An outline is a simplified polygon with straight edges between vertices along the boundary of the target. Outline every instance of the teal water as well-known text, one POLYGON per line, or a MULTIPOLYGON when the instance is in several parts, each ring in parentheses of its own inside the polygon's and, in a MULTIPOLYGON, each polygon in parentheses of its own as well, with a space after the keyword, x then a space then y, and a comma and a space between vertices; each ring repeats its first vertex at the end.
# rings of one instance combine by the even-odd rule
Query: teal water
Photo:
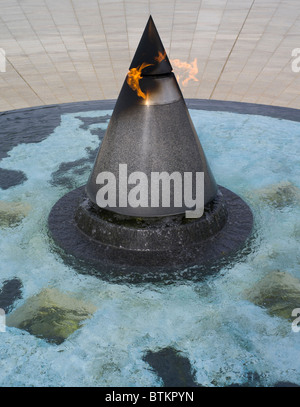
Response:
POLYGON ((47 218, 53 204, 69 190, 86 183, 92 163, 88 160, 89 152, 100 144, 94 129, 106 129, 108 121, 83 127, 81 118, 104 117, 112 111, 94 111, 62 115, 60 124, 49 137, 38 143, 20 144, 11 150, 1 162, 1 168, 23 171, 28 179, 23 184, 1 191, 1 201, 20 201, 34 207, 18 226, 0 229, 0 285, 6 280, 17 277, 23 282, 23 297, 14 304, 15 309, 46 287, 53 287, 96 305, 97 312, 60 345, 55 345, 19 329, 7 327, 5 332, 0 332, 0 386, 159 386, 163 383, 142 359, 147 350, 155 351, 170 346, 181 351, 191 362, 197 382, 206 386, 223 386, 247 381, 250 374, 257 373, 263 386, 271 386, 278 381, 287 381, 300 384, 300 334, 292 331, 290 321, 269 315, 266 310, 255 305, 245 299, 245 292, 252 289, 257 281, 273 270, 282 270, 300 279, 299 241, 300 237, 300 205, 293 203, 277 208, 261 200, 257 191, 280 182, 289 182, 300 188, 300 156, 299 151, 300 123, 266 117, 220 112, 189 110, 212 170, 218 183, 232 190, 248 202, 254 212, 257 235, 255 249, 237 263, 227 266, 217 275, 208 277, 202 282, 179 282, 169 285, 149 283, 137 285, 109 283, 93 276, 79 274, 50 249, 47 231, 47 218), (69 186, 54 184, 53 177, 62 163, 80 160, 75 171, 65 170, 69 186))

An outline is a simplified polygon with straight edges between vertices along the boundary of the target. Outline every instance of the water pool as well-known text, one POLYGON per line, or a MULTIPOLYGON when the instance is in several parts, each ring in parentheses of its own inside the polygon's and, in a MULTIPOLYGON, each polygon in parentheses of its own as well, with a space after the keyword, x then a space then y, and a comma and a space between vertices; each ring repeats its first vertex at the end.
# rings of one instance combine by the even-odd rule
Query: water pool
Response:
POLYGON ((23 323, 13 323, 0 333, 1 386, 163 386, 165 382, 159 371, 153 370, 145 357, 150 352, 158 354, 163 349, 172 349, 188 360, 195 385, 214 386, 242 385, 273 386, 279 382, 291 382, 300 385, 299 333, 292 330, 291 320, 279 312, 275 297, 264 301, 260 283, 262 279, 274 286, 279 277, 286 306, 290 314, 300 300, 297 282, 300 277, 299 243, 300 239, 300 161, 299 156, 300 122, 258 115, 190 108, 190 113, 217 182, 241 196, 252 208, 255 220, 254 245, 238 261, 199 281, 184 281, 131 284, 111 282, 80 273, 65 262, 51 247, 47 224, 47 217, 54 203, 67 192, 86 183, 101 139, 105 133, 112 109, 93 109, 79 104, 71 112, 57 111, 54 118, 51 108, 43 109, 43 116, 25 120, 24 113, 13 112, 1 115, 0 162, 0 257, 1 261, 0 286, 13 279, 20 281, 19 295, 7 310, 7 318, 22 309, 23 323), (68 324, 74 323, 74 316, 80 310, 90 315, 58 341, 44 330, 50 308, 53 312, 51 322, 61 324, 62 310, 68 309, 68 324), (37 316, 24 308, 33 298, 38 298, 39 318, 34 330, 27 320, 37 316))

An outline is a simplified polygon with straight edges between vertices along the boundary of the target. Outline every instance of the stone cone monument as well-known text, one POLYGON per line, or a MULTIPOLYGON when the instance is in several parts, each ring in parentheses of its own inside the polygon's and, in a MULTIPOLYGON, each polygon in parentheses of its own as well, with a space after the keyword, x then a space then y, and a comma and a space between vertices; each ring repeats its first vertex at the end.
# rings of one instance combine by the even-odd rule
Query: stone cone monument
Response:
MULTIPOLYGON (((96 179, 99 173, 106 171, 113 173, 118 180, 119 164, 127 164, 127 174, 138 171, 143 172, 150 182, 152 172, 167 172, 171 174, 178 171, 182 176, 186 171, 196 175, 196 172, 204 172, 204 205, 209 204, 217 195, 217 185, 210 169, 178 84, 154 23, 152 17, 150 17, 132 62, 129 73, 124 83, 118 98, 107 130, 86 188, 87 194, 91 201, 96 204, 96 195, 99 189, 96 179), (140 71, 142 77, 136 85, 140 87, 140 93, 136 91, 136 87, 128 84, 131 71, 145 64, 145 68, 140 71)), ((163 207, 161 201, 159 207, 150 207, 151 199, 150 195, 151 191, 148 184, 148 206, 134 208, 129 205, 125 207, 116 206, 105 208, 125 215, 142 217, 163 216, 184 213, 187 209, 182 198, 182 207, 174 207, 174 197, 171 189, 170 207, 163 207)), ((117 182, 117 199, 119 195, 118 183, 117 182)))
MULTIPOLYGON (((158 273, 181 270, 187 266, 209 266, 239 249, 251 233, 253 220, 251 210, 241 198, 227 189, 217 185, 196 132, 167 55, 154 23, 150 16, 116 103, 113 113, 86 186, 78 188, 62 197, 53 207, 49 217, 49 227, 56 244, 73 257, 93 266, 94 273, 102 275, 105 269, 108 273, 121 271, 122 276, 133 271, 138 274, 158 273), (186 217, 187 212, 196 209, 186 202, 184 184, 178 189, 174 179, 166 183, 160 179, 158 184, 161 188, 153 206, 153 188, 149 184, 153 174, 174 174, 183 181, 187 173, 196 180, 196 173, 203 173, 202 194, 202 216, 186 217), (166 189, 169 194, 169 205, 165 204, 162 196, 166 189), (130 204, 130 196, 135 188, 134 205, 130 204)), ((198 189, 193 184, 191 193, 194 197, 198 189)))

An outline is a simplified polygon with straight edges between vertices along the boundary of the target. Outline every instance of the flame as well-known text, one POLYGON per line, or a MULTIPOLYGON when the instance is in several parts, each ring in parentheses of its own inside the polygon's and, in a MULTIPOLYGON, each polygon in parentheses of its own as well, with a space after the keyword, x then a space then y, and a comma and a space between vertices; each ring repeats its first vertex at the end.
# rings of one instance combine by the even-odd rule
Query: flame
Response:
POLYGON ((145 103, 146 106, 149 106, 149 95, 147 92, 145 103))
POLYGON ((159 51, 158 56, 155 57, 155 61, 157 61, 159 63, 163 61, 166 57, 166 52, 164 49, 164 53, 163 53, 159 51))
MULTIPOLYGON (((148 94, 147 96, 147 100, 145 94, 141 89, 139 83, 139 82, 142 78, 142 70, 149 66, 155 65, 153 64, 149 64, 145 62, 144 61, 141 65, 136 68, 134 68, 130 69, 127 75, 127 83, 131 88, 132 90, 136 91, 138 96, 144 98, 142 99, 146 99, 146 105, 149 105, 148 94)), ((159 51, 158 54, 154 59, 159 63, 163 61, 166 57, 166 51, 163 53, 159 51)))
POLYGON ((127 82, 128 84, 132 89, 133 90, 137 92, 137 95, 145 99, 146 99, 146 95, 145 94, 141 89, 139 83, 140 79, 142 79, 142 75, 141 74, 143 69, 154 64, 148 64, 144 62, 139 67, 130 69, 127 75, 127 82))
POLYGON ((184 76, 188 75, 185 79, 180 82, 183 86, 187 85, 190 80, 194 80, 195 82, 199 81, 196 76, 198 72, 197 59, 196 57, 193 62, 189 63, 182 61, 178 59, 171 60, 171 63, 183 73, 177 73, 176 77, 179 83, 180 79, 181 80, 182 76, 184 76))

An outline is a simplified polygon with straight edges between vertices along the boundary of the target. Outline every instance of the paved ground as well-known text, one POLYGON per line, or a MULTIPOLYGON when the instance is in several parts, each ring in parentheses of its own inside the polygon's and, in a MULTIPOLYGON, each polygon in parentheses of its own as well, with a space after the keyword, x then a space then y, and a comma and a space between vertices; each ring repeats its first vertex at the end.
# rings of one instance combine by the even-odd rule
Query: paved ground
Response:
MULTIPOLYGON (((178 76, 185 97, 250 102, 300 108, 300 72, 293 72, 292 65, 300 67, 291 52, 298 47, 300 57, 300 0, 294 0, 90 0, 0 0, 0 47, 6 51, 6 71, 0 73, 0 111, 31 106, 78 101, 116 98, 124 80, 141 35, 150 14, 152 15, 175 71, 178 76)), ((4 69, 3 60, 0 56, 0 71, 4 69)))

